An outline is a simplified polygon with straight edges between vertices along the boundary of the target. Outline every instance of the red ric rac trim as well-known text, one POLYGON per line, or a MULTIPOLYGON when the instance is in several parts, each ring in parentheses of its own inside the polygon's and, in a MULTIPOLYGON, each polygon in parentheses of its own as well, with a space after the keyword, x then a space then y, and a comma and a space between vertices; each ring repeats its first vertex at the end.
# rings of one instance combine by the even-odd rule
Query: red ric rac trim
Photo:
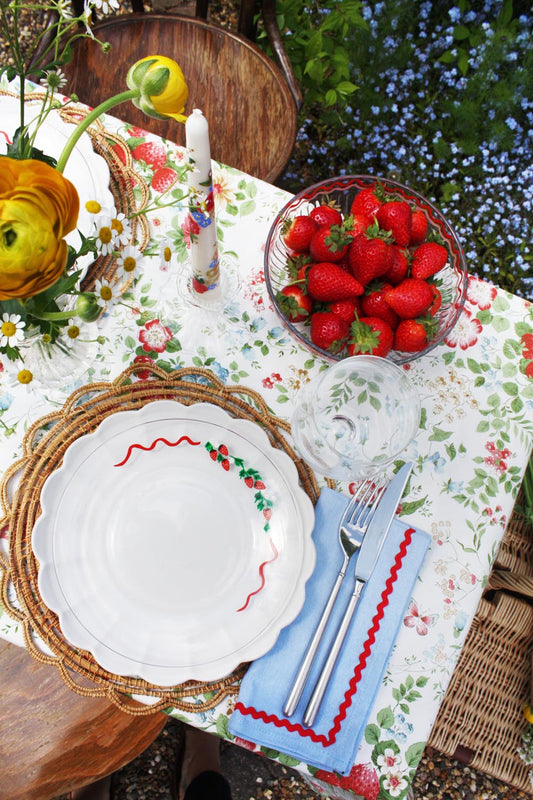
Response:
POLYGON ((170 442, 165 438, 161 437, 154 440, 150 446, 146 446, 136 443, 129 446, 127 453, 124 459, 113 466, 119 467, 124 465, 129 459, 134 449, 139 449, 148 452, 154 449, 157 444, 161 442, 170 447, 176 447, 184 441, 186 441, 191 445, 195 446, 200 444, 200 442, 191 440, 188 436, 185 435, 175 442, 170 442))
POLYGON ((241 607, 237 609, 237 613, 242 611, 246 609, 252 597, 260 592, 263 588, 265 584, 264 570, 267 565, 275 561, 278 557, 279 553, 274 543, 270 537, 269 541, 273 552, 273 556, 271 559, 267 560, 260 564, 259 569, 259 573, 261 581, 259 587, 255 590, 249 594, 245 602, 241 607))
POLYGON ((251 716, 266 723, 271 723, 276 726, 309 738, 313 741, 327 747, 334 743, 341 728, 342 723, 346 717, 347 710, 350 706, 375 641, 375 637, 378 630, 395 583, 414 532, 414 528, 410 528, 406 531, 383 591, 360 655, 342 702, 334 719, 332 728, 328 731, 327 735, 319 734, 310 728, 305 728, 299 723, 294 723, 285 718, 280 718, 273 714, 268 714, 251 706, 245 706, 239 701, 234 708, 242 714, 251 716))

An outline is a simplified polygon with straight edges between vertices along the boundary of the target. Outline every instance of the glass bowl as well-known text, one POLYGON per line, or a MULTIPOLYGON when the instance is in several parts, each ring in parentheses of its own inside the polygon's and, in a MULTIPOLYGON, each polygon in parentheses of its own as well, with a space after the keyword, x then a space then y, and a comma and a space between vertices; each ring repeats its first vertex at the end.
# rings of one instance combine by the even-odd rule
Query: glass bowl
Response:
POLYGON ((266 243, 264 262, 265 279, 270 298, 283 323, 293 336, 315 353, 335 362, 349 356, 346 349, 336 354, 317 346, 311 341, 308 323, 302 322, 293 323, 281 310, 277 297, 279 291, 291 281, 287 265, 291 252, 282 240, 282 228, 287 218, 308 214, 315 206, 333 202, 345 218, 349 215, 351 205, 355 197, 361 190, 381 184, 386 193, 391 193, 409 202, 412 206, 422 210, 428 221, 428 231, 437 236, 448 252, 448 262, 431 280, 439 287, 442 298, 442 305, 435 315, 438 324, 436 331, 423 351, 413 352, 390 351, 387 358, 399 364, 405 363, 426 354, 442 342, 456 324, 465 302, 468 277, 463 250, 453 229, 439 210, 426 199, 415 191, 393 180, 363 175, 352 175, 332 178, 311 186, 292 198, 278 213, 270 229, 266 243))
POLYGON ((402 368, 389 360, 374 356, 357 355, 342 360, 326 368, 298 392, 291 421, 291 429, 296 449, 301 457, 316 471, 326 477, 342 480, 356 480, 371 477, 386 469, 405 449, 417 433, 420 421, 420 399, 417 391, 402 368))

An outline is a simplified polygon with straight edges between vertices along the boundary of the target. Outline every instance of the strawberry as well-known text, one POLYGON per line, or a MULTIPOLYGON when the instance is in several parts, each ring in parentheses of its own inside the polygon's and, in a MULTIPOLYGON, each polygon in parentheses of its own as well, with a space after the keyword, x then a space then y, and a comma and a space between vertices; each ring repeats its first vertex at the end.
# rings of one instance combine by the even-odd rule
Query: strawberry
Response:
POLYGON ((361 311, 365 316, 378 317, 386 321, 394 331, 398 323, 398 316, 389 306, 385 299, 385 291, 392 288, 389 284, 385 284, 364 295, 361 299, 361 311))
POLYGON ((133 158, 139 161, 143 161, 154 169, 158 169, 164 166, 166 162, 166 150, 162 143, 148 141, 139 144, 132 151, 133 158))
POLYGON ((316 346, 334 353, 338 353, 344 346, 348 337, 350 329, 348 324, 337 315, 329 311, 324 312, 316 312, 311 316, 310 333, 311 340, 316 346))
POLYGON ((307 252, 313 235, 317 229, 317 225, 311 217, 307 215, 298 215, 291 219, 284 220, 281 230, 281 236, 286 246, 295 253, 303 253, 307 252))
POLYGON ((448 258, 448 251, 444 246, 434 242, 424 242, 414 250, 411 263, 411 274, 413 278, 426 279, 438 272, 446 265, 448 258))
POLYGON ((311 260, 308 254, 295 254, 290 256, 287 260, 287 271, 291 281, 301 281, 302 277, 305 278, 307 268, 312 264, 311 260))
POLYGON ((112 149, 121 162, 125 165, 127 164, 127 156, 124 147, 120 144, 117 143, 112 145, 112 149))
POLYGON ((436 321, 431 319, 421 318, 423 319, 405 319, 400 322, 394 334, 394 349, 404 352, 419 352, 425 349, 428 344, 428 340, 433 336, 436 331, 437 325, 436 321))
POLYGON ((364 214, 352 214, 345 220, 345 229, 348 234, 355 238, 358 234, 363 232, 373 224, 373 218, 364 214))
POLYGON ((275 297, 282 312, 289 321, 294 323, 303 321, 308 317, 312 309, 312 299, 306 294, 301 286, 297 284, 289 284, 279 291, 275 297))
POLYGON ((378 225, 374 225, 364 233, 355 237, 349 249, 349 262, 353 274, 359 282, 365 286, 372 280, 385 274, 392 264, 393 252, 385 234, 378 234, 378 225))
POLYGON ((341 213, 335 206, 327 204, 322 204, 314 208, 313 208, 309 215, 316 223, 320 227, 329 227, 332 225, 341 225, 343 221, 343 218, 341 213))
POLYGON ((345 298, 347 299, 332 301, 328 305, 329 310, 338 315, 346 322, 350 325, 354 320, 355 316, 360 310, 360 298, 358 297, 345 298))
POLYGON ((325 302, 344 299, 362 294, 364 290, 363 286, 349 273, 336 264, 329 262, 318 262, 313 265, 309 271, 307 277, 307 288, 309 293, 313 299, 325 302))
POLYGON ((408 251, 405 250, 397 245, 392 245, 393 257, 392 264, 383 277, 385 281, 393 285, 399 284, 407 275, 409 267, 408 251))
POLYGON ((176 171, 168 167, 161 167, 154 172, 151 183, 152 188, 159 193, 163 193, 169 189, 178 178, 176 171))
POLYGON ((428 220, 424 212, 420 209, 414 209, 412 212, 411 237, 409 244, 413 246, 420 244, 425 240, 428 230, 428 220))
POLYGON ((350 338, 347 347, 348 352, 350 356, 361 354, 367 354, 384 357, 389 353, 393 345, 394 335, 393 331, 389 324, 384 320, 377 317, 367 316, 355 321, 350 327, 350 338))
POLYGON ((348 776, 342 776, 336 773, 323 770, 318 770, 315 774, 315 779, 327 782, 328 784, 349 790, 357 796, 366 800, 377 800, 380 790, 380 785, 377 771, 370 762, 365 764, 354 764, 348 776))
POLYGON ((358 214, 362 214, 368 217, 373 218, 377 213, 382 204, 382 201, 375 192, 375 187, 369 187, 364 189, 360 190, 352 202, 350 210, 350 214, 356 215, 358 214))
POLYGON ((434 294, 434 298, 432 303, 429 309, 429 314, 434 317, 436 315, 442 304, 442 296, 440 291, 434 284, 430 284, 434 294))
POLYGON ((408 203, 402 200, 391 200, 383 203, 376 213, 376 217, 380 227, 386 231, 390 231, 395 243, 402 247, 408 246, 411 238, 412 214, 411 208, 408 203))
POLYGON ((402 319, 417 317, 426 312, 432 304, 434 299, 434 295, 432 287, 425 281, 417 278, 406 278, 397 286, 385 291, 385 300, 389 305, 402 319))
POLYGON ((309 248, 310 254, 312 259, 317 262, 329 261, 330 262, 336 262, 341 261, 348 249, 351 239, 345 232, 341 226, 334 225, 319 228, 312 237, 309 248))

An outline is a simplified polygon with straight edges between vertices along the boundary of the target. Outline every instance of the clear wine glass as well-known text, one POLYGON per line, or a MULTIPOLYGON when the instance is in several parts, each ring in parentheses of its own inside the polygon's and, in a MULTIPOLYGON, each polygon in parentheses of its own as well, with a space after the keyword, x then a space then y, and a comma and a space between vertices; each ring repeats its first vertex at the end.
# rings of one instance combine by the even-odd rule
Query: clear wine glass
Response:
POLYGON ((358 355, 340 361, 323 371, 300 390, 291 421, 292 433, 298 453, 313 469, 323 476, 340 480, 357 480, 371 477, 387 468, 404 450, 416 434, 420 420, 420 401, 418 393, 402 368, 387 359, 368 355, 358 355))

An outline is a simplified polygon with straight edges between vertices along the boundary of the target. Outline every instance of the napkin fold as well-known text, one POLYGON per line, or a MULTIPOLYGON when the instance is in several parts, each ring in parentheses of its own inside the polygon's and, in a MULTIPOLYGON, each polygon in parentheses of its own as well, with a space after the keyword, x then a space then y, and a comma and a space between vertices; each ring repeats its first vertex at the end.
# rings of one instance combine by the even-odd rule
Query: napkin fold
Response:
POLYGON ((242 681, 237 702, 229 722, 229 730, 234 735, 292 756, 305 763, 347 775, 354 763, 363 733, 416 581, 430 543, 430 536, 425 532, 410 528, 395 517, 375 569, 363 592, 318 714, 312 729, 302 726, 302 717, 354 585, 355 555, 351 562, 297 710, 290 718, 285 717, 282 710, 309 641, 313 634, 342 563, 342 552, 337 540, 338 525, 350 498, 325 487, 316 505, 313 538, 317 553, 316 567, 307 584, 304 606, 295 621, 282 630, 274 647, 251 665, 242 681))

